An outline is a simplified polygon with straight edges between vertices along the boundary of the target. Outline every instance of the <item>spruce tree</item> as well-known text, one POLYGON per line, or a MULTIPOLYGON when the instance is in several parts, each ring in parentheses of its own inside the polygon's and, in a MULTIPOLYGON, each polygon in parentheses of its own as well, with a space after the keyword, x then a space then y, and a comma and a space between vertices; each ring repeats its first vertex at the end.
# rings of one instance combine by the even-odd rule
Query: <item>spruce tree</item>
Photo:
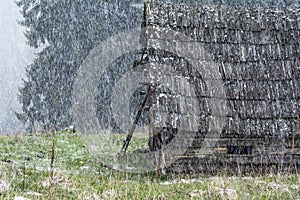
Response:
POLYGON ((97 0, 20 0, 16 2, 20 9, 24 19, 19 23, 26 28, 25 35, 30 46, 35 48, 44 47, 42 51, 38 53, 36 58, 31 65, 27 66, 26 77, 20 90, 20 101, 22 105, 22 113, 17 114, 19 119, 23 121, 29 131, 46 130, 50 129, 59 130, 71 124, 72 122, 71 104, 72 96, 72 85, 78 69, 91 50, 101 41, 123 30, 134 28, 140 26, 139 21, 141 12, 135 8, 130 6, 130 1, 121 1, 117 0, 108 2, 97 0))

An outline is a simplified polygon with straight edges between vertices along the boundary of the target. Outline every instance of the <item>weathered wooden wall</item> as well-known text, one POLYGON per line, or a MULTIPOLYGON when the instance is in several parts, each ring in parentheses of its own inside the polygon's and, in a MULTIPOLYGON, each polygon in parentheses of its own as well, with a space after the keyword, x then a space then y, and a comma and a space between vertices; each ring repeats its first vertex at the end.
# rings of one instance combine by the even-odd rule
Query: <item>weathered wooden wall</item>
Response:
MULTIPOLYGON (((198 7, 183 5, 156 3, 147 3, 145 7, 145 26, 150 27, 161 27, 181 32, 195 40, 205 48, 211 55, 213 60, 217 65, 223 81, 226 94, 226 121, 221 137, 214 150, 215 154, 209 158, 217 158, 223 166, 235 163, 261 164, 268 165, 287 163, 292 163, 292 166, 300 166, 300 40, 300 8, 264 8, 250 9, 239 7, 198 7), (251 152, 246 153, 238 149, 230 150, 231 146, 251 147, 251 152), (246 156, 234 154, 247 154, 246 156)), ((184 167, 188 165, 197 170, 206 170, 219 161, 208 162, 209 159, 196 159, 197 148, 201 148, 201 138, 199 142, 195 141, 192 150, 185 156, 194 155, 193 159, 188 158, 183 161, 184 167), (208 167, 202 167, 205 161, 208 167)), ((161 57, 168 57, 166 54, 161 57)))

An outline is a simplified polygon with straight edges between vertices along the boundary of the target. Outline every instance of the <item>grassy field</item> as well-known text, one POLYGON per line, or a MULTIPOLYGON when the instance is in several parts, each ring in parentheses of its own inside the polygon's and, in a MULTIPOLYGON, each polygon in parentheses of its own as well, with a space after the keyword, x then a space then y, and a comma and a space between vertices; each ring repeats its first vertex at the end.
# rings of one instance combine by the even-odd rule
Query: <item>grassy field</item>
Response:
MULTIPOLYGON (((5 136, 0 137, 0 199, 300 199, 300 175, 296 174, 269 174, 262 176, 229 176, 225 174, 214 176, 199 174, 192 175, 188 174, 170 174, 163 176, 155 173, 141 174, 133 174, 110 170, 101 165, 97 159, 90 155, 81 137, 76 134, 59 133, 54 136, 49 135, 5 136)), ((134 145, 142 145, 134 140, 134 145)))

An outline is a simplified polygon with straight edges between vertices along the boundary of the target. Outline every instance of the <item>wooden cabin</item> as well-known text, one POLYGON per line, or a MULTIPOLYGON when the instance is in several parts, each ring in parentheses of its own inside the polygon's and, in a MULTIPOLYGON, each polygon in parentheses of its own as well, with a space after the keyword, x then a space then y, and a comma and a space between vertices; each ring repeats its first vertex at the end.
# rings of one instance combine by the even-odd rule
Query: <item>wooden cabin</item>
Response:
MULTIPOLYGON (((299 171, 300 167, 300 8, 253 8, 210 6, 199 6, 149 2, 145 4, 143 28, 155 28, 156 31, 146 32, 143 36, 146 47, 147 60, 154 66, 171 66, 160 70, 164 73, 164 80, 170 80, 171 91, 169 97, 178 103, 175 109, 160 109, 161 105, 169 105, 163 98, 157 97, 156 102, 152 102, 151 106, 155 107, 160 116, 170 116, 171 121, 168 125, 153 121, 153 132, 168 132, 168 137, 193 138, 192 144, 184 154, 178 156, 169 170, 177 172, 217 172, 224 170, 229 172, 254 171, 299 171), (191 63, 191 58, 185 57, 183 52, 171 52, 166 48, 168 38, 162 36, 163 29, 182 34, 191 40, 186 42, 192 42, 200 45, 202 50, 191 52, 192 56, 200 66, 191 63), (197 128, 188 129, 195 123, 197 128), (190 99, 197 99, 196 103, 190 99), (194 54, 204 54, 198 56, 194 54)), ((155 150, 162 147, 154 141, 149 141, 150 149, 155 150)), ((155 119, 155 110, 152 117, 155 119)))

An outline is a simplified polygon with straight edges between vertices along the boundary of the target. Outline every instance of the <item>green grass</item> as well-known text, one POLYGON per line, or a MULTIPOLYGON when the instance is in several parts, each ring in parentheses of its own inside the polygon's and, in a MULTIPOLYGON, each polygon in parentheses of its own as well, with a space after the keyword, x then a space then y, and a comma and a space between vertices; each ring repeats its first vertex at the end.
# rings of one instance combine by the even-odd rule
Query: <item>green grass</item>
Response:
MULTIPOLYGON (((225 174, 217 176, 212 176, 200 174, 190 175, 169 174, 165 176, 161 176, 155 173, 141 174, 133 174, 110 170, 101 165, 95 157, 91 156, 86 148, 86 144, 81 137, 76 134, 64 134, 60 133, 54 137, 55 149, 54 170, 52 184, 49 183, 51 179, 51 172, 50 168, 53 137, 49 135, 39 135, 23 136, 19 135, 13 136, 0 137, 0 199, 13 199, 16 197, 22 197, 30 199, 71 199, 300 199, 300 176, 296 174, 283 174, 248 177, 228 176, 225 174)), ((133 138, 129 152, 139 148, 145 148, 146 140, 133 138)), ((120 147, 124 138, 120 136, 114 136, 114 138, 109 138, 116 146, 120 147)))

